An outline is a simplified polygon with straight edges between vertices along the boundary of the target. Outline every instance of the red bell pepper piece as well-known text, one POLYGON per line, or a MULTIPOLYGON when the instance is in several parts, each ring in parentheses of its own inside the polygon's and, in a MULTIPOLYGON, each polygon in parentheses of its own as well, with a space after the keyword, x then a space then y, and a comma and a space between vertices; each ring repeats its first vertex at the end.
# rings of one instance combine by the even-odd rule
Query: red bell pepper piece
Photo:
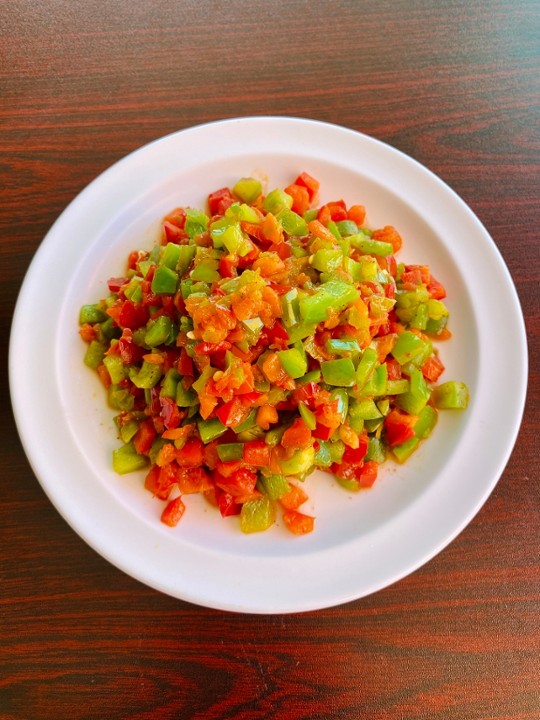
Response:
POLYGON ((257 475, 247 468, 239 468, 227 478, 216 472, 214 475, 215 482, 218 487, 236 497, 242 497, 251 495, 255 490, 257 479, 257 475))
POLYGON ((302 418, 296 418, 291 426, 285 430, 281 440, 281 445, 287 449, 302 449, 311 445, 312 439, 312 434, 302 418))
POLYGON ((162 224, 162 229, 163 239, 165 244, 170 242, 179 244, 183 239, 187 237, 186 231, 171 222, 165 220, 162 224))
POLYGON ((204 443, 198 438, 192 437, 187 439, 184 445, 181 449, 176 450, 176 462, 182 467, 198 468, 204 463, 204 443))
POLYGON ((306 187, 309 195, 310 200, 314 200, 313 199, 319 190, 320 185, 319 181, 318 181, 306 172, 302 172, 296 179, 294 184, 306 187))
POLYGON ((236 269, 238 262, 237 258, 231 255, 225 255, 220 258, 219 264, 219 274, 224 278, 233 278, 236 274, 236 269))
POLYGON ((250 408, 243 405, 240 399, 237 397, 219 406, 216 410, 216 415, 222 423, 228 427, 235 427, 245 420, 250 410, 250 408))
POLYGON ((244 443, 243 452, 243 459, 246 464, 255 467, 269 467, 271 447, 263 440, 252 440, 244 443))
POLYGON ((306 186, 294 183, 285 188, 285 192, 293 198, 293 203, 291 209, 298 214, 302 215, 309 209, 310 201, 310 195, 306 186))
POLYGON ((128 278, 124 277, 113 277, 108 279, 108 287, 111 292, 118 293, 123 286, 129 282, 128 278))
POLYGON ((399 445, 415 436, 414 427, 419 417, 402 412, 395 407, 385 418, 384 425, 387 442, 391 447, 399 445))
POLYGON ((363 462, 368 450, 368 439, 366 435, 359 435, 359 447, 357 448, 346 447, 342 458, 342 462, 354 465, 355 464, 361 465, 363 462))
POLYGON ((193 362, 192 358, 188 355, 186 349, 182 348, 179 359, 177 365, 177 370, 180 375, 185 376, 194 377, 194 371, 193 362))
POLYGON ((141 421, 139 428, 133 439, 135 449, 138 454, 145 455, 150 451, 153 442, 157 434, 155 430, 154 425, 151 419, 141 421))
POLYGON ((225 517, 237 515, 241 512, 241 504, 236 502, 235 498, 232 494, 223 491, 219 493, 217 503, 218 501, 218 507, 222 517, 225 517))
POLYGON ((218 215, 224 215, 225 211, 236 201, 231 191, 228 187, 224 187, 209 194, 208 199, 209 212, 211 216, 218 215))
POLYGON ((162 522, 170 527, 175 527, 183 516, 185 510, 185 506, 180 496, 169 502, 163 511, 161 517, 162 522))
POLYGON ((304 535, 313 531, 314 527, 314 518, 303 513, 291 509, 283 511, 283 519, 286 526, 289 531, 296 535, 304 535))

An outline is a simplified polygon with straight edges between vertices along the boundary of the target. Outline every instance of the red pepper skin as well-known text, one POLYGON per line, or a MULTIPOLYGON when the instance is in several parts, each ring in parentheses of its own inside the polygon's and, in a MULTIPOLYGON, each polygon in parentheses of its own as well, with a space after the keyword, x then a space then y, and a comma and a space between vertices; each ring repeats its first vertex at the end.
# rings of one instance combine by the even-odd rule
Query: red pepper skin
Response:
POLYGON ((415 437, 414 426, 418 418, 407 414, 395 408, 385 418, 384 424, 386 439, 390 447, 401 444, 406 441, 415 437))
POLYGON ((128 278, 124 277, 113 277, 108 279, 108 287, 111 292, 118 293, 123 286, 129 282, 128 278))
POLYGON ((204 463, 204 445, 200 439, 195 437, 187 439, 183 447, 176 451, 176 462, 182 467, 198 468, 204 463))
POLYGON ((208 197, 208 203, 209 211, 211 216, 218 215, 223 215, 228 208, 236 201, 231 191, 227 186, 211 193, 208 197))
POLYGON ((368 461, 363 464, 360 470, 358 477, 358 483, 360 487, 367 488, 371 487, 374 483, 377 478, 378 474, 378 464, 374 461, 368 461))
POLYGON ((187 236, 186 232, 181 228, 174 224, 169 221, 164 221, 162 224, 162 229, 164 245, 170 242, 180 244, 187 236))
POLYGON ((298 511, 293 509, 283 511, 283 519, 286 526, 289 531, 296 535, 304 535, 313 531, 314 525, 314 518, 298 511))
POLYGON ((138 454, 144 455, 148 454, 157 435, 152 419, 148 419, 141 422, 138 430, 133 439, 135 449, 138 454))
POLYGON ((354 449, 350 447, 346 447, 342 458, 342 462, 353 465, 356 464, 361 465, 363 462, 368 450, 368 438, 364 435, 359 435, 359 441, 360 443, 358 448, 354 449))
POLYGON ((317 423, 316 428, 312 432, 313 437, 321 440, 326 441, 330 439, 333 434, 333 429, 323 425, 319 423, 317 423))
POLYGON ((242 467, 232 473, 229 477, 225 477, 217 471, 214 474, 214 480, 217 486, 226 492, 230 493, 233 497, 243 497, 251 495, 255 490, 257 479, 257 475, 247 468, 242 467))
POLYGON ((161 515, 161 521, 170 527, 175 527, 183 516, 185 510, 185 506, 180 496, 178 497, 168 503, 161 515))
POLYGON ((220 421, 227 427, 234 427, 244 421, 249 412, 249 408, 246 408, 238 397, 236 397, 220 406, 215 412, 220 421))
POLYGON ((312 411, 315 406, 315 401, 320 391, 320 386, 314 382, 309 382, 295 389, 292 394, 293 400, 298 404, 301 402, 305 403, 312 411))
POLYGON ((291 427, 287 428, 284 433, 281 442, 282 446, 287 449, 302 449, 311 445, 312 441, 312 433, 301 418, 296 418, 291 427))
POLYGON ((226 340, 215 343, 204 342, 195 346, 194 350, 196 354, 203 355, 211 355, 214 353, 225 351, 231 348, 231 343, 226 340))
POLYGON ((133 330, 145 326, 149 318, 148 309, 141 304, 134 304, 131 300, 127 300, 119 301, 107 310, 107 314, 114 319, 116 323, 120 328, 133 330))
POLYGON ((293 198, 293 204, 291 209, 298 214, 302 215, 309 209, 310 201, 310 195, 307 187, 299 184, 292 184, 285 188, 285 192, 293 198))
POLYGON ((194 369, 193 362, 192 358, 188 355, 186 349, 182 348, 179 359, 177 365, 177 370, 179 374, 183 376, 194 377, 194 369))
POLYGON ((179 207, 175 209, 166 216, 164 220, 172 225, 181 229, 185 228, 185 223, 187 215, 184 208, 179 207))
POLYGON ((240 514, 241 508, 241 504, 236 502, 235 498, 232 494, 223 491, 219 493, 217 502, 220 513, 224 517, 232 516, 240 514))
POLYGON ((271 327, 264 330, 264 334, 269 344, 278 344, 281 346, 289 340, 289 335, 288 333, 279 320, 276 320, 271 327))
POLYGON ((302 172, 295 180, 294 184, 306 187, 309 195, 310 201, 312 201, 319 190, 320 185, 319 181, 318 181, 306 172, 302 172))
POLYGON ((270 460, 271 447, 263 440, 252 440, 244 443, 243 452, 243 459, 246 464, 253 467, 268 467, 270 460))
POLYGON ((354 481, 358 484, 359 488, 367 488, 372 486, 377 478, 378 470, 378 464, 373 461, 367 461, 360 464, 351 464, 344 462, 338 464, 334 464, 330 467, 330 471, 339 478, 350 481, 354 481))
POLYGON ((236 276, 236 269, 238 262, 237 258, 231 255, 225 255, 220 258, 219 264, 219 272, 222 278, 231 278, 236 276))

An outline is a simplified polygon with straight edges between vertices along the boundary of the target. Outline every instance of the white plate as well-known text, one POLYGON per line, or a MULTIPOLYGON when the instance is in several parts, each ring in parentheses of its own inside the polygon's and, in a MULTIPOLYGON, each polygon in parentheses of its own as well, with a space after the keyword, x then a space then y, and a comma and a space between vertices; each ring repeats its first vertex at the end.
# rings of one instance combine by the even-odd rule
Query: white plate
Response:
POLYGON ((110 562, 146 584, 178 598, 214 608, 259 613, 304 611, 335 605, 373 593, 412 572, 440 551, 466 526, 490 494, 508 461, 520 424, 526 391, 527 359, 525 327, 513 283, 495 244, 471 210, 437 177, 409 157, 380 142, 338 126, 294 118, 262 117, 234 119, 200 126, 165 137, 125 157, 90 184, 59 217, 38 250, 21 289, 13 323, 10 352, 10 384, 17 425, 32 467, 54 505, 78 534, 110 562), (386 466, 372 490, 350 495, 325 475, 314 474, 306 483, 317 525, 313 534, 298 539, 279 525, 260 535, 242 535, 235 518, 223 519, 199 497, 187 497, 187 510, 179 526, 171 530, 158 521, 163 505, 142 488, 142 475, 116 476, 111 469, 111 452, 118 441, 98 378, 82 364, 84 346, 78 335, 77 319, 80 306, 105 296, 108 277, 123 274, 128 251, 153 245, 162 215, 177 205, 204 206, 207 193, 253 173, 269 177, 269 188, 289 184, 303 169, 321 180, 321 201, 340 198, 367 205, 370 226, 395 225, 404 237, 403 260, 428 264, 447 289, 453 339, 440 346, 447 369, 443 378, 467 381, 473 398, 467 412, 443 413, 434 434, 405 466, 386 466))

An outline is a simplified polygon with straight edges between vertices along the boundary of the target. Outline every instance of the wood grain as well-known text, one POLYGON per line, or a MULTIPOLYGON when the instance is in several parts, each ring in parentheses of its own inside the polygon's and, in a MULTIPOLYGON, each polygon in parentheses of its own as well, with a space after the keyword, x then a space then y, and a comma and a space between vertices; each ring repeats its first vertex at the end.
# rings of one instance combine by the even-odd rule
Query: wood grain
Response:
MULTIPOLYGON (((3 481, 0 485, 1 514, 0 657, 0 720, 236 719, 537 720, 540 716, 540 491, 538 453, 540 384, 539 207, 538 197, 540 68, 540 11, 535 0, 410 1, 298 0, 263 2, 100 0, 9 0, 0 13, 0 316, 3 481), (373 596, 329 610, 288 616, 235 615, 192 606, 151 590, 109 565, 73 532, 48 501, 25 458, 11 415, 6 367, 9 332, 18 289, 36 249, 59 213, 89 181, 124 154, 166 133, 219 118, 270 114, 308 117, 341 124, 372 135, 414 156, 448 182, 478 215, 492 235, 514 279, 526 319, 530 359, 528 404, 515 450, 496 489, 480 513, 449 547, 411 576, 373 596)), ((34 357, 21 359, 39 374, 39 350, 34 357)))

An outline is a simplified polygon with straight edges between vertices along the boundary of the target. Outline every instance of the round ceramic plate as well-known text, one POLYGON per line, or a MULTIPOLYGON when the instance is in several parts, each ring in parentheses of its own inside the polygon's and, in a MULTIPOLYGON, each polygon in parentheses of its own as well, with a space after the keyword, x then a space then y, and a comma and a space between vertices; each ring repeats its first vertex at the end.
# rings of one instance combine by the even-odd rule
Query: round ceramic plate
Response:
POLYGON ((32 467, 54 505, 78 534, 111 563, 146 584, 178 598, 214 608, 255 613, 295 612, 327 607, 365 596, 393 583, 428 561, 462 530, 485 502, 505 467, 519 430, 526 389, 526 337, 518 299, 509 273, 493 241, 474 214, 447 185, 415 161, 381 142, 341 127, 303 119, 262 117, 234 119, 195 127, 157 140, 121 160, 90 184, 59 217, 38 250, 21 289, 13 323, 10 352, 10 384, 17 425, 32 467), (472 398, 467 412, 444 412, 433 434, 404 466, 385 464, 373 489, 349 494, 327 474, 315 473, 306 480, 310 512, 317 517, 314 533, 295 538, 279 522, 265 534, 243 535, 235 518, 224 519, 199 496, 186 497, 187 510, 180 524, 172 530, 159 521, 163 505, 142 487, 143 472, 118 477, 111 469, 111 453, 118 443, 110 409, 96 375, 82 364, 85 347, 78 334, 78 309, 107 295, 107 278, 123 274, 129 251, 149 247, 158 239, 160 218, 177 205, 204 207, 208 193, 250 175, 267 178, 267 190, 288 185, 303 170, 321 181, 321 202, 340 198, 367 206, 369 226, 396 225, 404 239, 402 261, 428 264, 447 289, 453 338, 440 347, 448 378, 467 382, 472 398))

